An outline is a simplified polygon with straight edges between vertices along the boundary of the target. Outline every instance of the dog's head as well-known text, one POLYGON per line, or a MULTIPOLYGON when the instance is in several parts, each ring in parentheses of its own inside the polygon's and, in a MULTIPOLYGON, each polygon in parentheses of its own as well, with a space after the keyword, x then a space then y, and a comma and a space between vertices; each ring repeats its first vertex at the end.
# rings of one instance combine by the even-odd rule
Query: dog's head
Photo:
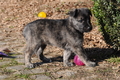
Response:
POLYGON ((80 9, 76 9, 72 11, 71 11, 68 13, 71 24, 73 25, 75 29, 83 33, 84 32, 88 32, 92 30, 92 26, 91 23, 90 18, 92 15, 90 10, 86 8, 82 8, 80 9))

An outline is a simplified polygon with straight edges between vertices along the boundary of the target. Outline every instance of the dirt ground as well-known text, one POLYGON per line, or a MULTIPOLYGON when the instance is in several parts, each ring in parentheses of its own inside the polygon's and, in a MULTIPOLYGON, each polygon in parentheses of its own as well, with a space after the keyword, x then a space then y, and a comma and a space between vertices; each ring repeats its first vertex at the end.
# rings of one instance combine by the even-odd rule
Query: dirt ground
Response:
MULTIPOLYGON (((53 0, 51 1, 43 2, 40 0, 0 0, 0 48, 7 47, 13 52, 15 53, 19 53, 24 54, 21 52, 25 44, 25 41, 22 35, 22 31, 25 25, 28 23, 37 19, 39 19, 41 18, 36 15, 40 12, 43 11, 47 13, 47 18, 50 19, 63 19, 67 17, 66 13, 70 10, 72 9, 86 7, 91 9, 93 5, 93 3, 92 1, 80 2, 61 2, 53 0)), ((87 33, 85 33, 85 38, 84 36, 85 41, 84 42, 84 46, 91 60, 98 62, 98 66, 97 66, 94 68, 86 68, 86 66, 81 66, 67 67, 63 68, 62 63, 62 62, 55 63, 51 64, 51 67, 49 68, 45 68, 51 71, 53 65, 56 65, 57 67, 61 67, 61 69, 69 69, 73 71, 74 73, 74 70, 77 70, 77 74, 68 79, 75 80, 120 80, 120 62, 110 62, 108 59, 114 56, 116 56, 110 46, 105 43, 104 39, 101 34, 98 30, 98 25, 96 24, 96 20, 93 15, 92 19, 93 29, 91 32, 87 33), (61 65, 62 66, 57 66, 57 64, 61 65), (89 76, 91 77, 86 77, 89 76)), ((60 57, 61 60, 63 50, 55 47, 48 46, 44 52, 45 55, 51 58, 55 59, 56 57, 60 57)), ((120 55, 117 55, 118 58, 120 58, 120 55)), ((62 76, 59 77, 62 78, 62 76)), ((54 69, 53 72, 54 74, 54 69)))

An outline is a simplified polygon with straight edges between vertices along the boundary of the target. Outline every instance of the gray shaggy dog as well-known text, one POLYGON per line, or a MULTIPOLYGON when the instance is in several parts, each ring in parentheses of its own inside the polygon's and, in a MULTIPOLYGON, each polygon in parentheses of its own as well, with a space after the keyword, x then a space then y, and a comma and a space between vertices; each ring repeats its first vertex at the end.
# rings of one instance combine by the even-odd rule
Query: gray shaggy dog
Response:
POLYGON ((25 57, 25 63, 26 67, 30 68, 34 68, 36 66, 32 63, 31 62, 31 57, 34 52, 39 58, 41 60, 44 62, 51 62, 51 60, 46 58, 43 54, 43 51, 46 47, 48 45, 55 46, 64 49, 63 60, 64 67, 65 66, 73 66, 73 63, 69 62, 69 58, 72 53, 74 53, 79 56, 80 60, 84 62, 86 66, 94 67, 96 64, 95 62, 91 62, 87 57, 85 52, 83 48, 83 34, 84 32, 88 32, 92 30, 92 24, 91 26, 90 16, 92 16, 91 11, 89 9, 85 8, 81 8, 79 9, 75 9, 71 11, 67 14, 70 16, 66 19, 56 19, 58 20, 50 19, 39 19, 34 21, 30 23, 25 26, 23 32, 23 36, 24 36, 26 40, 25 57))

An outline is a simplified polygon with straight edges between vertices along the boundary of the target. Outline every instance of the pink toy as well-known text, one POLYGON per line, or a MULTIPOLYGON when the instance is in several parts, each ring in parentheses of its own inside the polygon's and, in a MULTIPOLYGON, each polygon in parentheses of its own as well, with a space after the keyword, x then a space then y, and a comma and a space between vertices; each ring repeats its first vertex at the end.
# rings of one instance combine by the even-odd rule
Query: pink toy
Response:
POLYGON ((79 66, 84 66, 85 65, 79 58, 77 54, 74 58, 74 63, 79 66))

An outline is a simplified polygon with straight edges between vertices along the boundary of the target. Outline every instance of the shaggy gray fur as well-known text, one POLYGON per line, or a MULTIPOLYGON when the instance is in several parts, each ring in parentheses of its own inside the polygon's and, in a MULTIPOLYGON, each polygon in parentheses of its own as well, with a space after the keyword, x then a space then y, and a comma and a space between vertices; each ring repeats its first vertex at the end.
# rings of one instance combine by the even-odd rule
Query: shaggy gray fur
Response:
POLYGON ((91 11, 89 9, 85 8, 80 8, 82 9, 75 9, 71 11, 67 14, 70 16, 66 19, 60 19, 56 20, 50 19, 39 19, 30 23, 26 25, 23 31, 23 34, 26 40, 25 58, 25 63, 26 67, 33 68, 36 66, 32 63, 31 62, 31 55, 34 53, 36 53, 40 59, 44 62, 50 62, 51 60, 46 58, 43 54, 43 51, 47 45, 50 45, 58 47, 64 49, 63 62, 65 67, 66 66, 73 66, 73 63, 69 62, 69 58, 72 53, 74 53, 78 55, 80 59, 84 62, 86 66, 89 66, 94 67, 96 65, 95 62, 91 62, 87 57, 85 52, 83 48, 83 34, 84 32, 88 32, 92 30, 92 24, 91 26, 90 16, 92 16, 91 11))

